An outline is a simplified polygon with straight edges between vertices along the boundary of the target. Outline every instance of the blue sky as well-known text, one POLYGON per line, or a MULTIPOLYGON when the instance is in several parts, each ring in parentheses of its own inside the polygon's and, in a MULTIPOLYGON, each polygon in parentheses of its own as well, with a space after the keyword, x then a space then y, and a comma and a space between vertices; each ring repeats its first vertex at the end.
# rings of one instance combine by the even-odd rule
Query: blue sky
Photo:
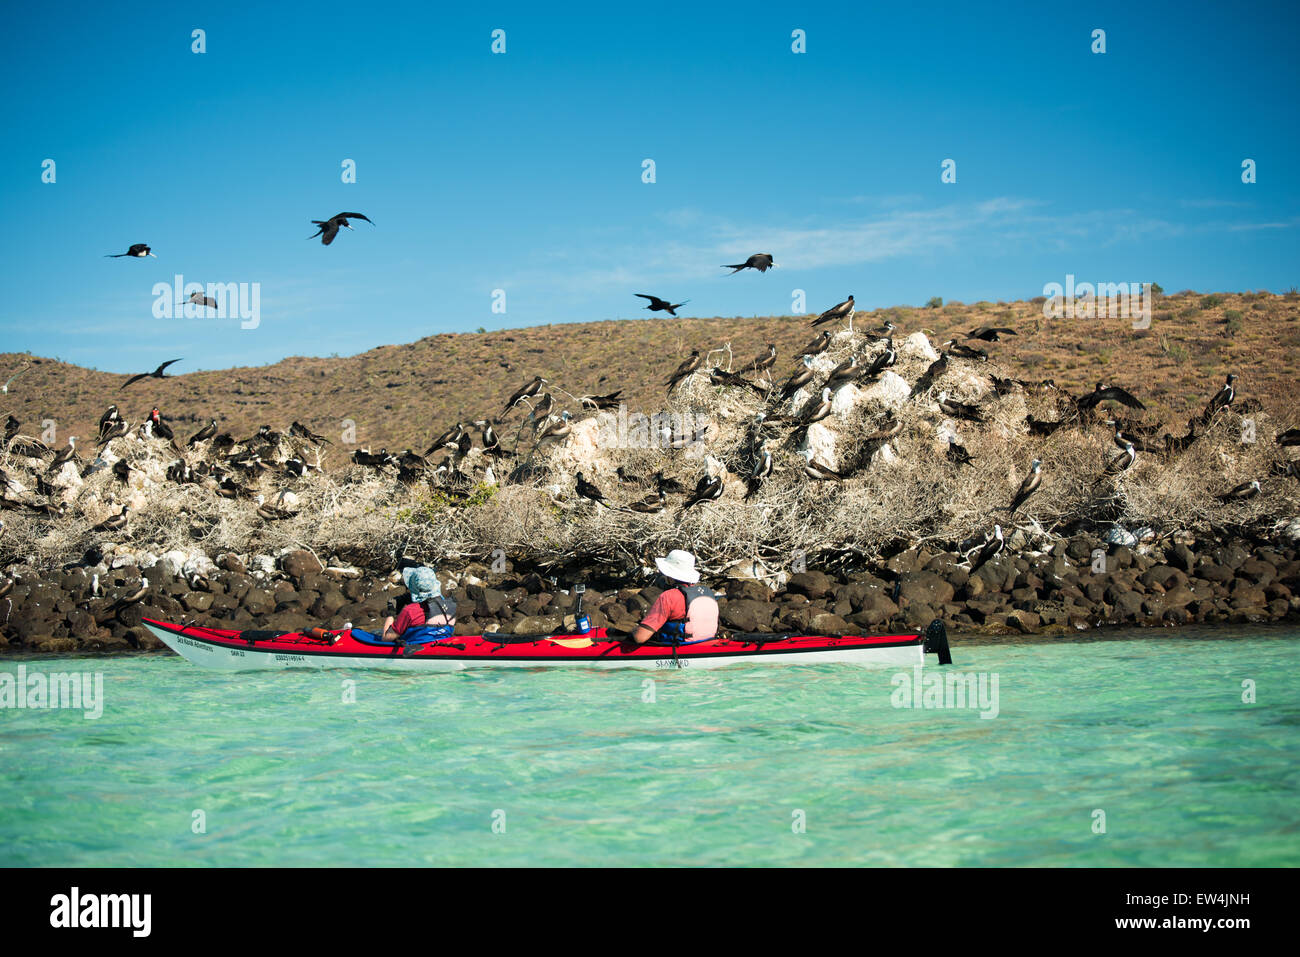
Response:
POLYGON ((793 289, 804 289, 812 312, 855 294, 860 308, 924 302, 932 296, 968 301, 1033 297, 1050 281, 1158 282, 1167 290, 1287 289, 1300 283, 1296 4, 1117 3, 920 5, 680 4, 553 6, 497 4, 471 11, 428 4, 6 5, 0 19, 3 150, 0 154, 1 351, 29 351, 116 372, 135 372, 184 355, 175 372, 272 362, 289 355, 345 355, 438 333, 649 315, 633 292, 690 300, 684 316, 789 314, 793 289), (260 326, 242 330, 237 319, 154 318, 153 286, 180 273, 186 281, 260 284, 260 326), (309 222, 349 209, 374 219, 322 248, 309 222), (717 266, 771 251, 782 269, 729 276, 717 266), (152 244, 157 260, 106 259, 135 241, 152 244), (1242 159, 1256 160, 1258 182, 1241 183, 1242 159), (956 160, 957 183, 940 183, 941 162, 956 160), (193 29, 206 30, 207 53, 191 53, 193 29), (1105 29, 1107 53, 1090 52, 1093 29, 1105 29), (489 51, 494 28, 506 30, 506 53, 489 51), (806 30, 807 53, 792 53, 792 30, 806 30), (341 183, 343 160, 357 162, 357 183, 341 183), (506 314, 492 313, 492 290, 506 290, 506 314), (45 158, 56 160, 56 183, 40 181, 45 158), (656 161, 656 183, 642 183, 643 159, 656 161))

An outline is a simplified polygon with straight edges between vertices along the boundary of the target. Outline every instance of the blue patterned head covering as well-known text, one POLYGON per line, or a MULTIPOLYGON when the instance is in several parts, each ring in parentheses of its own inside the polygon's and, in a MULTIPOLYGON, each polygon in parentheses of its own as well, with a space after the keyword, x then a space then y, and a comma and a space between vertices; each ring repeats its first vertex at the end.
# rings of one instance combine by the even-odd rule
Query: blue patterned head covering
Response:
POLYGON ((402 578, 411 595, 413 602, 424 602, 436 597, 441 597, 441 586, 434 569, 427 566, 407 567, 402 570, 402 578))

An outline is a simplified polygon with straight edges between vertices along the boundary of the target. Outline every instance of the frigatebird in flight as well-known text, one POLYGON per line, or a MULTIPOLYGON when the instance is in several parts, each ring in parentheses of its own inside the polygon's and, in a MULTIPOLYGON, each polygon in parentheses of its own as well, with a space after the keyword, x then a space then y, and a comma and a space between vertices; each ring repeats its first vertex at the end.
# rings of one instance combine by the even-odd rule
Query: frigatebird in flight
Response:
POLYGON ((127 257, 142 258, 149 257, 158 258, 151 252, 151 248, 148 244, 139 243, 130 245, 127 252, 120 254, 106 254, 104 258, 118 258, 127 257))
POLYGON ((763 273, 768 269, 777 267, 773 260, 772 253, 753 254, 742 264, 724 264, 719 268, 728 268, 733 270, 732 275, 744 269, 751 268, 763 273))
POLYGON ((352 212, 342 212, 325 221, 312 221, 313 225, 318 225, 318 231, 307 239, 311 239, 320 236, 322 244, 327 245, 331 244, 340 228, 353 228, 349 223, 349 219, 359 219, 375 225, 363 214, 352 212))
POLYGON ((649 304, 645 308, 651 311, 665 311, 676 317, 675 309, 687 304, 689 300, 684 301, 680 303, 673 304, 668 301, 652 295, 644 294, 634 294, 635 296, 649 300, 649 304))
POLYGON ((156 378, 161 379, 169 377, 164 374, 164 370, 170 365, 183 359, 176 359, 162 363, 157 369, 152 372, 138 374, 131 377, 123 383, 119 390, 123 389, 137 381, 148 378, 156 378))

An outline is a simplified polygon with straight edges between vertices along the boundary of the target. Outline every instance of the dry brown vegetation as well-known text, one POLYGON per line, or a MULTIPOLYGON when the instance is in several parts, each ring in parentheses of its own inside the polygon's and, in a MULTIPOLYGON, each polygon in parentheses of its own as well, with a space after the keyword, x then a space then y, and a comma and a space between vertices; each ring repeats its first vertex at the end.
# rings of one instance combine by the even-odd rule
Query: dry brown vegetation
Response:
MULTIPOLYGON (((709 364, 738 367, 773 341, 782 355, 772 373, 778 384, 791 372, 790 356, 812 338, 806 319, 637 321, 436 338, 347 359, 291 359, 264 370, 197 373, 146 386, 135 397, 168 410, 181 438, 213 415, 239 438, 267 419, 279 429, 295 418, 328 433, 333 418, 355 418, 361 445, 422 448, 449 423, 499 413, 506 396, 535 372, 552 380, 558 405, 576 414, 574 439, 534 455, 535 473, 499 487, 480 484, 465 504, 426 481, 402 483, 390 472, 350 465, 335 448, 328 471, 298 479, 268 474, 255 489, 269 500, 289 489, 296 516, 267 522, 248 499, 220 499, 209 488, 142 477, 126 487, 103 469, 78 488, 63 519, 6 510, 0 561, 58 565, 110 540, 157 552, 174 549, 265 553, 296 546, 358 564, 385 565, 400 551, 430 559, 490 558, 495 550, 541 562, 578 560, 631 569, 670 547, 691 547, 711 569, 756 560, 771 570, 788 566, 796 553, 850 561, 927 539, 954 544, 999 522, 1032 548, 1075 526, 1150 525, 1160 534, 1217 527, 1263 530, 1300 513, 1300 482, 1268 474, 1284 453, 1271 441, 1275 433, 1298 424, 1287 361, 1300 344, 1300 303, 1291 297, 1245 294, 1207 305, 1195 293, 1165 298, 1150 332, 1133 332, 1127 320, 1043 320, 1034 303, 889 309, 856 317, 854 330, 869 330, 892 317, 902 358, 894 370, 911 387, 930 360, 903 338, 921 329, 937 344, 983 324, 1013 325, 1021 335, 987 347, 994 358, 986 364, 954 359, 946 375, 894 411, 904 428, 885 453, 863 440, 887 419, 885 402, 868 390, 811 434, 820 459, 855 472, 847 482, 810 482, 787 428, 771 431, 775 471, 754 499, 744 499, 750 453, 745 434, 762 398, 694 375, 665 399, 663 380, 689 348, 710 349, 709 364), (1256 443, 1243 443, 1241 415, 1229 409, 1188 450, 1170 458, 1144 453, 1131 471, 1103 480, 1102 469, 1117 451, 1103 423, 1063 428, 1047 439, 1027 435, 1024 415, 1056 420, 1063 405, 1051 391, 1026 388, 998 398, 988 386, 988 372, 1087 392, 1098 378, 1129 387, 1151 407, 1141 418, 1180 435, 1228 370, 1238 372, 1241 400, 1255 400, 1256 443), (616 447, 590 439, 595 422, 565 396, 623 388, 631 408, 708 416, 708 442, 686 450, 616 447), (728 475, 724 496, 681 513, 679 495, 660 516, 611 511, 575 497, 574 474, 580 470, 618 504, 642 498, 654 490, 649 478, 659 469, 691 488, 709 466, 728 475), (1013 519, 1005 509, 1034 456, 1044 461, 1043 487, 1013 519), (399 370, 426 367, 435 349, 456 355, 461 377, 439 385, 399 370), (933 401, 939 392, 982 406, 982 423, 949 422, 933 401), (1254 477, 1264 482, 1264 494, 1248 502, 1221 505, 1213 496, 1254 477), (123 533, 95 533, 91 528, 126 500, 138 507, 123 533), (976 463, 958 467, 944 457, 941 428, 955 429, 976 463), (1225 340, 1221 312, 1235 309, 1248 318, 1225 340), (1198 361, 1171 359, 1170 342, 1181 343, 1198 361), (645 481, 620 484, 617 467, 645 481), (429 427, 411 435, 412 421, 429 427)), ((57 406, 86 435, 121 380, 44 361, 10 397, 21 420, 54 417, 30 389, 69 396, 57 406)), ((125 438, 109 447, 155 477, 175 456, 163 442, 125 438)), ((820 375, 855 349, 866 359, 880 348, 872 336, 840 332, 818 364, 820 375)), ((28 476, 37 462, 3 454, 0 463, 10 474, 28 476)), ((497 429, 506 448, 513 446, 520 411, 497 429)), ((481 476, 482 454, 476 449, 463 465, 468 475, 481 476)), ((796 411, 811 393, 806 390, 775 411, 796 411)))

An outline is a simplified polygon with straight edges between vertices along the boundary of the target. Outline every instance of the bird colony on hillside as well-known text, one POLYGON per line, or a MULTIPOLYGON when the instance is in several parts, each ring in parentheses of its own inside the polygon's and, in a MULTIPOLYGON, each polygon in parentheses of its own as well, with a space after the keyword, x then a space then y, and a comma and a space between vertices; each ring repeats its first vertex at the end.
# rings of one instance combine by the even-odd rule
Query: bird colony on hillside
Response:
POLYGON ((973 563, 989 548, 1039 548, 1079 523, 1115 527, 1124 535, 1168 535, 1185 528, 1254 523, 1296 512, 1295 430, 1272 434, 1267 416, 1238 395, 1233 375, 1186 425, 1155 422, 1138 396, 1119 384, 1101 382, 1093 392, 1073 397, 1051 383, 1008 378, 990 352, 1012 329, 984 327, 937 350, 922 331, 854 327, 851 297, 810 320, 810 342, 795 355, 733 356, 730 345, 692 354, 665 376, 663 409, 649 416, 624 407, 619 389, 604 395, 575 395, 538 375, 476 421, 450 424, 422 450, 353 449, 346 470, 323 471, 329 441, 299 422, 239 439, 213 421, 191 436, 175 436, 157 408, 135 425, 114 406, 105 412, 94 440, 50 450, 10 419, 0 451, 0 506, 26 518, 24 542, 59 559, 105 541, 175 546, 179 541, 242 552, 256 543, 296 543, 365 559, 415 544, 439 555, 491 554, 496 548, 532 557, 572 555, 632 566, 654 547, 691 547, 712 564, 759 562, 770 568, 817 555, 864 556, 927 540, 962 549, 973 563), (1259 441, 1243 442, 1243 411, 1250 414, 1259 441))

